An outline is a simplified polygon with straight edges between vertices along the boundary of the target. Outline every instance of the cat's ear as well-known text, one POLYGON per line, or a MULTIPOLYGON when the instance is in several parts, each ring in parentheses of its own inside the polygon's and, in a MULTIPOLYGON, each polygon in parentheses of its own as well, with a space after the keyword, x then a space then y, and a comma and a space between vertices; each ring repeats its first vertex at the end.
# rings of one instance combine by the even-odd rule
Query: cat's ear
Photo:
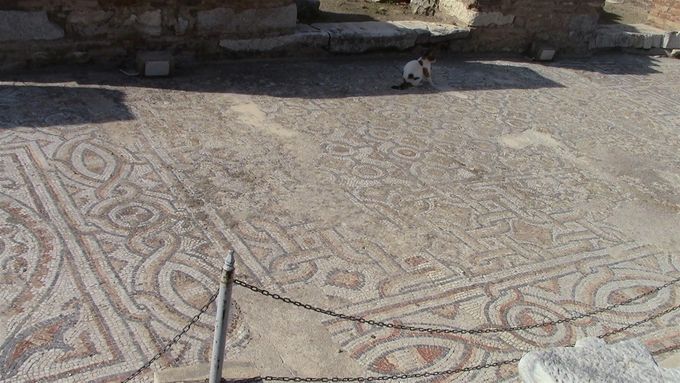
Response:
POLYGON ((423 56, 424 57, 428 60, 431 61, 435 61, 438 54, 438 49, 436 48, 431 48, 427 49, 423 56))

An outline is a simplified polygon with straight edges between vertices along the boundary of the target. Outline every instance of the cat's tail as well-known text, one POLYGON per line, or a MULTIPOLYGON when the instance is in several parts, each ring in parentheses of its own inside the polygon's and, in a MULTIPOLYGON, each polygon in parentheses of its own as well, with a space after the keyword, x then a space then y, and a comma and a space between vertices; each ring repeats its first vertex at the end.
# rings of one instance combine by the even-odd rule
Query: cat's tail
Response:
POLYGON ((412 86, 412 84, 406 81, 402 82, 402 84, 393 86, 392 85, 392 89, 401 90, 402 90, 406 89, 412 86))

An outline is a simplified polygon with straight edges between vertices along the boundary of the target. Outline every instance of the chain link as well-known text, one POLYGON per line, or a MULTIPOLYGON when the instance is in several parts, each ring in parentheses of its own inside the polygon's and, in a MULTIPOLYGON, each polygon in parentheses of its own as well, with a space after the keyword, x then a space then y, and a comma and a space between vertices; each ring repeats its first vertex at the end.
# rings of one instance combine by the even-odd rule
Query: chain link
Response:
POLYGON ((522 358, 515 358, 506 360, 466 367, 439 371, 408 374, 377 376, 353 377, 322 377, 304 378, 296 377, 266 376, 259 378, 264 381, 302 382, 363 382, 386 381, 433 377, 447 375, 451 375, 459 373, 476 371, 488 368, 500 367, 504 365, 517 363, 522 358))
POLYGON ((120 383, 126 383, 131 381, 145 370, 151 366, 151 364, 157 360, 174 346, 191 328, 200 318, 202 314, 204 314, 217 297, 219 292, 214 293, 199 311, 182 329, 178 334, 174 336, 172 340, 165 345, 162 349, 137 370, 120 383))
POLYGON ((619 328, 610 331, 600 335, 597 337, 602 339, 622 332, 634 327, 636 327, 640 325, 658 318, 676 310, 680 309, 680 305, 669 307, 669 308, 663 311, 650 316, 646 318, 619 328))
POLYGON ((680 282, 680 276, 664 284, 632 298, 584 313, 580 313, 572 316, 550 321, 545 321, 529 325, 525 325, 505 327, 494 327, 479 329, 454 329, 412 326, 383 322, 337 312, 327 309, 317 307, 291 299, 258 287, 237 279, 233 280, 235 284, 246 288, 252 291, 271 298, 277 300, 308 310, 345 320, 352 321, 378 327, 389 328, 417 332, 423 332, 433 334, 466 334, 470 335, 520 331, 544 327, 571 322, 596 315, 631 303, 658 292, 670 286, 680 282))

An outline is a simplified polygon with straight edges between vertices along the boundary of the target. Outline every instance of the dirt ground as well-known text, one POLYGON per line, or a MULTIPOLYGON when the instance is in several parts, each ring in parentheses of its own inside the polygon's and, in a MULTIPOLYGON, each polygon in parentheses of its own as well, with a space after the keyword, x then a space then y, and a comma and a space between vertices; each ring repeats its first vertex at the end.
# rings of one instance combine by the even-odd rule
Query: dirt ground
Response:
MULTIPOLYGON (((369 0, 321 0, 321 16, 312 21, 322 22, 370 21, 375 20, 383 21, 396 20, 414 20, 451 22, 438 15, 433 16, 415 15, 410 10, 408 0, 373 1, 369 0)), ((617 0, 610 2, 605 2, 601 23, 643 24, 646 22, 648 11, 626 2, 618 2, 622 0, 617 0)))
POLYGON ((405 20, 441 21, 441 17, 433 16, 414 15, 410 9, 408 0, 399 0, 380 2, 365 0, 321 0, 321 7, 322 15, 313 21, 320 22, 369 21, 374 20, 382 21, 405 20))
POLYGON ((647 21, 648 11, 625 2, 617 3, 619 2, 605 2, 604 9, 601 19, 601 23, 614 24, 612 23, 627 24, 643 24, 647 21))

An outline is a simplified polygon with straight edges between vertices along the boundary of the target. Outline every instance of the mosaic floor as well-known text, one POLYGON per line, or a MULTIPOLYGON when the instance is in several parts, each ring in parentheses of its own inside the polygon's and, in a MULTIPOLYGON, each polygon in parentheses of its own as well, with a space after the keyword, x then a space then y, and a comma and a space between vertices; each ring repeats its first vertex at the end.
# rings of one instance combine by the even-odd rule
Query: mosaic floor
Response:
MULTIPOLYGON (((122 380, 154 354, 182 328, 215 289, 226 249, 236 249, 240 279, 301 300, 355 315, 397 323, 455 328, 475 328, 529 324, 566 316, 619 302, 680 276, 680 97, 678 60, 615 55, 541 65, 512 60, 444 58, 435 66, 435 87, 405 92, 394 91, 403 57, 366 57, 313 62, 290 61, 215 65, 188 70, 169 80, 130 79, 109 71, 66 69, 1 78, 0 94, 0 382, 113 382, 122 380)), ((578 338, 617 328, 680 302, 676 287, 601 315, 531 331, 480 336, 433 335, 375 328, 307 313, 271 301, 259 306, 247 305, 248 293, 237 289, 228 349, 229 355, 250 355, 259 338, 285 343, 287 333, 306 330, 273 328, 263 335, 253 321, 276 313, 322 326, 325 335, 309 339, 310 346, 325 341, 367 375, 436 371, 512 358, 539 347, 572 345, 578 338)), ((207 361, 212 341, 212 308, 173 349, 150 370, 207 361)), ((640 339, 653 351, 680 344, 680 313, 673 313, 614 337, 640 339)), ((517 382, 516 367, 507 366, 414 382, 517 382)), ((329 371, 281 353, 284 348, 260 351, 277 355, 288 374, 309 376, 329 371)), ((148 371, 137 380, 151 382, 148 371)))

